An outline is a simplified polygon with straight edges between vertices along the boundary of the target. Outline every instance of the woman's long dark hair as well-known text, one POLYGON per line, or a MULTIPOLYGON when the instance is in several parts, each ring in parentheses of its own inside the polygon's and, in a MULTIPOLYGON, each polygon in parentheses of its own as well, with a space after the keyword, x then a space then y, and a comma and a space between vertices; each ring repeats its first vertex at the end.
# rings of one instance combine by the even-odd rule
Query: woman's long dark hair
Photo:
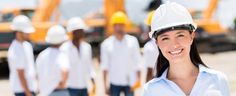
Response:
MULTIPOLYGON (((158 47, 159 53, 159 55, 157 59, 155 67, 156 71, 156 77, 160 77, 165 70, 169 67, 169 62, 163 55, 160 49, 158 47)), ((197 68, 199 64, 203 65, 203 66, 207 67, 203 62, 201 59, 197 49, 196 42, 194 39, 193 42, 191 46, 190 53, 190 58, 193 64, 194 64, 197 68)), ((192 33, 191 31, 190 34, 192 33)))

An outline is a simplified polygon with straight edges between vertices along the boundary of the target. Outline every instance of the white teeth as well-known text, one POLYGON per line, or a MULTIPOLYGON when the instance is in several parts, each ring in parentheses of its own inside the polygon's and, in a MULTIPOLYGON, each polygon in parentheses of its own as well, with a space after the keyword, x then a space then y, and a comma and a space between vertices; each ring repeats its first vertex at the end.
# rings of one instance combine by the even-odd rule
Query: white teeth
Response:
POLYGON ((178 54, 182 52, 182 50, 178 50, 174 51, 170 51, 171 54, 178 54))

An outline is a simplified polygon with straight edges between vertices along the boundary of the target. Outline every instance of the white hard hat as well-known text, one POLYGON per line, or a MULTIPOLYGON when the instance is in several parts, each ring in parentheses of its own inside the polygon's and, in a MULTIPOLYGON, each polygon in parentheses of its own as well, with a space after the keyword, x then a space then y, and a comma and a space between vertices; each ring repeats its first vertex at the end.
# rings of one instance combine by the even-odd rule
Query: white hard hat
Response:
MULTIPOLYGON (((159 8, 155 10, 154 15, 152 19, 151 28, 151 32, 149 33, 149 37, 151 38, 155 37, 154 35, 159 32, 169 28, 174 29, 175 26, 181 26, 184 25, 186 27, 190 27, 191 31, 195 31, 197 29, 197 25, 194 23, 192 18, 191 15, 186 8, 181 5, 174 2, 167 2, 166 4, 162 4, 159 8)), ((182 27, 178 27, 180 28, 182 27)))
POLYGON ((33 33, 35 30, 29 18, 23 15, 18 15, 20 16, 16 16, 13 20, 13 21, 11 25, 11 29, 15 31, 20 31, 26 33, 33 33))
POLYGON ((46 39, 45 39, 47 43, 54 44, 58 44, 62 43, 67 40, 68 40, 68 35, 67 37, 66 30, 60 25, 55 25, 51 27, 48 31, 46 37, 46 39))
POLYGON ((69 18, 67 25, 67 30, 68 32, 72 32, 72 31, 80 29, 87 30, 87 26, 83 20, 79 17, 74 17, 70 19, 69 18))

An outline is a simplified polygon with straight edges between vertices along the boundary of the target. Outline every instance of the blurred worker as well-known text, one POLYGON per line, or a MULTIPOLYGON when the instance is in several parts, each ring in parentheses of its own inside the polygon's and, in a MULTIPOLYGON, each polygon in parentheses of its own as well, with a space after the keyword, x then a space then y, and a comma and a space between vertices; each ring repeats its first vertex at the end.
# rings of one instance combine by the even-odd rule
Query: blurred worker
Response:
POLYGON ((8 60, 10 72, 10 84, 16 96, 35 96, 36 88, 37 90, 35 66, 33 51, 32 45, 28 42, 27 43, 29 33, 33 33, 35 30, 31 23, 30 19, 28 17, 21 15, 14 17, 11 27, 13 31, 14 29, 15 38, 9 48, 8 53, 8 60))
POLYGON ((140 72, 138 67, 140 64, 141 57, 139 45, 138 40, 133 36, 129 35, 125 33, 125 29, 126 23, 128 19, 125 13, 119 11, 113 14, 110 22, 112 24, 114 31, 113 35, 104 40, 102 44, 101 45, 101 66, 103 70, 104 76, 104 82, 105 86, 106 94, 110 94, 110 96, 120 96, 120 92, 124 92, 125 96, 133 96, 134 94, 133 89, 132 91, 132 86, 134 86, 135 82, 140 80, 140 72), (108 88, 107 83, 107 77, 109 77, 109 80, 110 88, 108 88))
POLYGON ((197 29, 197 25, 193 21, 192 17, 186 8, 179 4, 172 2, 168 2, 168 3, 161 5, 154 13, 151 25, 150 39, 151 38, 155 39, 157 44, 158 44, 159 54, 156 66, 156 77, 147 83, 144 88, 144 92, 143 96, 229 96, 229 89, 228 82, 226 76, 222 73, 212 69, 208 68, 202 61, 197 50, 196 42, 194 41, 195 35, 195 30, 197 29))
MULTIPOLYGON (((144 63, 147 70, 146 81, 147 82, 153 78, 154 77, 153 70, 155 66, 159 52, 157 47, 157 43, 156 45, 155 40, 151 39, 144 45, 143 51, 144 63)), ((148 16, 145 22, 146 26, 147 24, 150 30, 150 28, 151 22, 154 11, 150 11, 152 12, 149 12, 148 16)))
POLYGON ((39 85, 39 90, 42 95, 43 96, 69 96, 69 92, 67 90, 67 84, 66 86, 68 75, 69 65, 69 61, 67 56, 66 55, 66 54, 59 50, 61 44, 68 39, 65 29, 62 26, 58 25, 54 25, 49 29, 47 34, 46 37, 46 42, 50 44, 50 46, 41 52, 37 58, 36 61, 38 75, 39 85))
POLYGON ((61 46, 61 50, 66 53, 69 58, 69 62, 70 66, 68 81, 68 88, 70 95, 71 96, 88 96, 88 89, 87 91, 88 82, 87 82, 90 76, 95 89, 95 83, 93 77, 92 79, 93 74, 92 67, 92 52, 91 45, 84 40, 85 31, 87 28, 86 24, 84 22, 81 18, 77 17, 76 17, 69 19, 67 26, 67 31, 72 33, 72 40, 70 40, 66 42, 61 46))

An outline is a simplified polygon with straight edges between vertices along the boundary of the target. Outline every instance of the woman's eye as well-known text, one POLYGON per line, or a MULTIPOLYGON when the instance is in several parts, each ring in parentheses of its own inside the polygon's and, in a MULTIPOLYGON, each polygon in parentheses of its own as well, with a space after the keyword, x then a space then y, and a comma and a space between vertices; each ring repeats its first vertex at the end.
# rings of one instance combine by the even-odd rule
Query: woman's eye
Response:
POLYGON ((163 38, 160 40, 165 41, 163 40, 168 40, 170 38, 163 38))
POLYGON ((179 37, 183 37, 185 36, 181 34, 179 35, 177 36, 179 37))

